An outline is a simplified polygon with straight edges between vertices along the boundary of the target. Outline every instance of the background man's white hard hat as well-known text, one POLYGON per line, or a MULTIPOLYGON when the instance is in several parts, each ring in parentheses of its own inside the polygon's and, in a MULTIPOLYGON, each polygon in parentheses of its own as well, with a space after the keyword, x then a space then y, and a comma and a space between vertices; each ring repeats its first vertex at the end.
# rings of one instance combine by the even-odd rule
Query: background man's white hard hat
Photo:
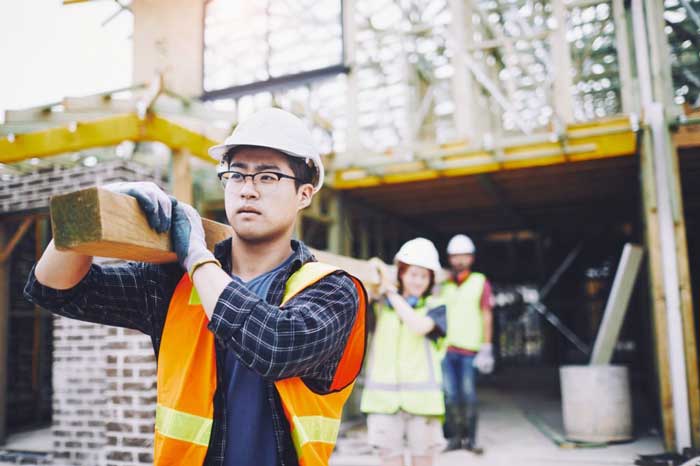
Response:
POLYGON ((460 254, 474 254, 475 250, 475 246, 472 240, 467 236, 463 234, 458 234, 451 239, 448 244, 447 249, 447 255, 460 254))
POLYGON ((319 151, 314 142, 311 133, 301 119, 286 111, 276 108, 266 108, 255 113, 237 125, 230 136, 222 144, 211 147, 208 152, 211 157, 218 161, 231 149, 241 145, 259 146, 274 149, 291 156, 310 160, 315 167, 317 174, 314 185, 316 192, 320 189, 324 180, 324 168, 320 156, 319 151))
POLYGON ((395 262, 401 262, 410 265, 420 266, 431 270, 438 274, 442 269, 439 259, 439 254, 433 243, 429 239, 419 237, 408 241, 401 246, 394 259, 395 262))

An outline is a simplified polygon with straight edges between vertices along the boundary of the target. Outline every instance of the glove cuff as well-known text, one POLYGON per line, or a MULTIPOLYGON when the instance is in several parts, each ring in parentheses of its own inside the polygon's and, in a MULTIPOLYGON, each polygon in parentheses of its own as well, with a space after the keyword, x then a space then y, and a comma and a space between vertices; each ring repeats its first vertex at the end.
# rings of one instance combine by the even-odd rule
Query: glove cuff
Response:
POLYGON ((207 263, 215 263, 221 268, 221 264, 214 256, 211 252, 207 250, 205 254, 201 254, 201 255, 197 257, 193 257, 191 261, 188 260, 187 269, 190 279, 192 279, 195 271, 201 266, 207 263))

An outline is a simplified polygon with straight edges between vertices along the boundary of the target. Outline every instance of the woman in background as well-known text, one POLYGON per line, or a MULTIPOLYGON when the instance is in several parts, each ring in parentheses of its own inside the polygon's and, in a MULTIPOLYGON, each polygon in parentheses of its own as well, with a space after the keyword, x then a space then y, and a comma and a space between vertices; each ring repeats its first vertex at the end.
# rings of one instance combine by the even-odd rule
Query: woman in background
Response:
POLYGON ((431 466, 437 453, 446 444, 442 434, 441 420, 445 412, 442 390, 441 353, 439 343, 446 332, 445 306, 436 304, 430 296, 436 275, 441 269, 438 252, 432 242, 424 238, 415 238, 405 243, 394 257, 397 268, 398 289, 385 275, 380 290, 382 297, 375 306, 376 326, 371 344, 360 410, 367 413, 369 443, 377 450, 383 466, 401 466, 406 452, 410 454, 412 466, 431 466))

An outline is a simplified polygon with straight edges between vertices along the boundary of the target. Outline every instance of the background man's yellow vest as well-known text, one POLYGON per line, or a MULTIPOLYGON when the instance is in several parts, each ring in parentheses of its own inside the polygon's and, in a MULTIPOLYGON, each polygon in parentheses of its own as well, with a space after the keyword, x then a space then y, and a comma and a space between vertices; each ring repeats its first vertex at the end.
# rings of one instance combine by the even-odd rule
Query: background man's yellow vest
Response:
POLYGON ((447 308, 447 327, 446 346, 453 346, 478 352, 481 347, 483 339, 483 321, 481 307, 481 300, 486 279, 484 275, 480 273, 472 272, 467 279, 460 286, 451 281, 442 284, 441 296, 447 308))

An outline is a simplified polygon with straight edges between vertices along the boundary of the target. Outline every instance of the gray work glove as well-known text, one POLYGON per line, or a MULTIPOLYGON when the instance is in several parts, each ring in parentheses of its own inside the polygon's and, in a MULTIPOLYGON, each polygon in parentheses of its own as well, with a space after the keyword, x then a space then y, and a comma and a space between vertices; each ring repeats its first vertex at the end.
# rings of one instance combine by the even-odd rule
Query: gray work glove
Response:
POLYGON ((201 217, 193 207, 185 203, 177 202, 173 207, 173 212, 171 234, 172 244, 180 263, 191 276, 194 267, 198 264, 210 261, 214 262, 216 260, 212 252, 207 249, 204 230, 202 223, 201 217))
POLYGON ((479 351, 474 359, 473 364, 481 373, 485 374, 489 374, 493 371, 495 362, 494 361, 492 343, 483 343, 479 351))
POLYGON ((138 202, 140 207, 146 216, 150 227, 159 233, 165 232, 169 230, 171 225, 172 209, 173 203, 171 199, 162 189, 152 182, 114 182, 100 187, 113 192, 124 194, 134 197, 138 202))

